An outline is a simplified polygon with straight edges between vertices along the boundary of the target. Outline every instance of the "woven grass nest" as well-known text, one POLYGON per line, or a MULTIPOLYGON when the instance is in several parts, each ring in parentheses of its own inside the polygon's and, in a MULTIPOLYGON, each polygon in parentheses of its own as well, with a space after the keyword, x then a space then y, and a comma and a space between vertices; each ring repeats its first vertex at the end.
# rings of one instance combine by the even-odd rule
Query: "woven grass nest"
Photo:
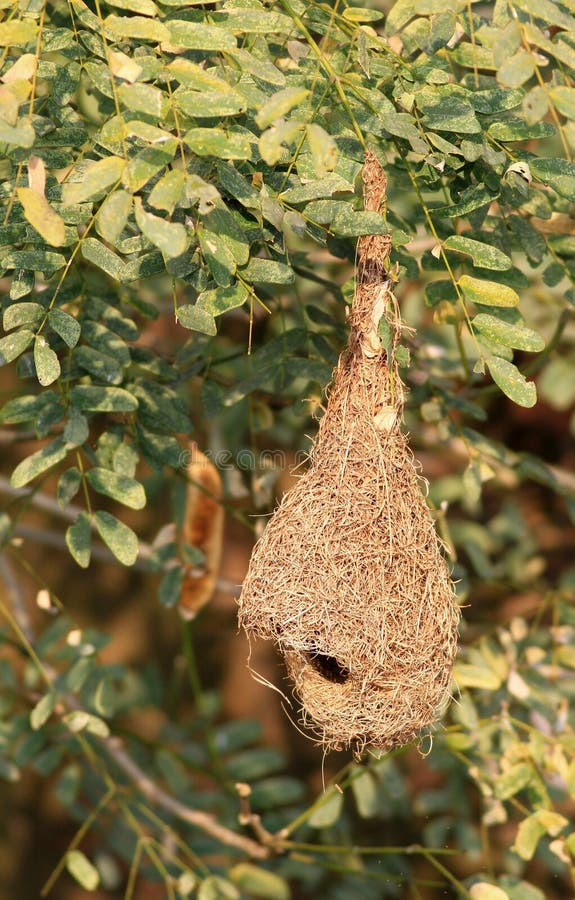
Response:
MULTIPOLYGON (((353 748, 358 754, 368 745, 388 750, 426 732, 448 703, 451 672, 456 649, 459 614, 449 573, 406 436, 401 429, 404 394, 394 357, 401 327, 389 266, 390 236, 373 234, 359 239, 356 290, 349 319, 350 337, 334 373, 327 404, 310 457, 310 467, 284 497, 254 549, 239 601, 239 622, 249 635, 273 640, 284 657, 301 709, 302 722, 329 749, 353 748), (377 327, 384 318, 391 338, 384 349, 377 327)), ((375 155, 368 152, 363 172, 365 208, 381 210, 385 202, 386 179, 375 155)))

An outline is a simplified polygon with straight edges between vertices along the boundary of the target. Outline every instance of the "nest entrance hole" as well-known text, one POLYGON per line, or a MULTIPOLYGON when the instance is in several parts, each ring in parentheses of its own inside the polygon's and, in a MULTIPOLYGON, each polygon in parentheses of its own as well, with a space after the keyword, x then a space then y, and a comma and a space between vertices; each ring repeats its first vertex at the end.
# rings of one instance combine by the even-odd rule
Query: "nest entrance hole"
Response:
POLYGON ((344 684, 348 679, 350 674, 349 670, 338 661, 336 657, 318 653, 307 652, 306 657, 309 664, 324 678, 328 681, 338 684, 344 684))

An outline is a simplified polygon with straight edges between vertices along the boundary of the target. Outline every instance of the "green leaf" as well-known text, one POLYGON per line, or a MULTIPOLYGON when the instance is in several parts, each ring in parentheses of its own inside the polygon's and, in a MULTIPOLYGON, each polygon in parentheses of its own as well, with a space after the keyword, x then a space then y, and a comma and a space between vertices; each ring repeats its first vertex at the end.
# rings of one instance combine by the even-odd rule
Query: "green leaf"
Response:
POLYGON ((65 224, 62 218, 52 207, 45 196, 30 188, 22 187, 17 189, 18 199, 23 206, 25 218, 49 245, 58 247, 63 245, 66 240, 65 224))
POLYGON ((125 228, 132 206, 132 199, 130 194, 124 190, 117 190, 105 198, 98 212, 96 220, 96 226, 98 231, 103 238, 110 243, 115 244, 125 228))
POLYGON ((178 307, 176 315, 178 322, 185 328, 209 335, 215 335, 217 332, 216 324, 212 314, 209 310, 203 308, 197 304, 184 304, 178 307))
POLYGON ((533 54, 521 49, 504 61, 497 73, 498 82, 510 88, 518 88, 531 78, 535 71, 536 65, 533 54))
POLYGON ((558 194, 571 201, 575 201, 575 163, 562 158, 532 158, 529 162, 531 172, 533 176, 555 190, 558 194))
POLYGON ((238 889, 251 897, 262 898, 262 900, 290 900, 291 892, 288 883, 280 876, 254 865, 250 863, 238 863, 230 869, 229 876, 238 889))
POLYGON ((60 363, 57 354, 50 348, 49 344, 44 336, 40 334, 36 337, 34 347, 34 362, 39 383, 43 386, 47 386, 52 383, 59 377, 61 372, 60 363))
POLYGON ((146 496, 143 486, 132 478, 118 474, 108 469, 99 467, 93 467, 86 472, 86 480, 95 491, 111 498, 133 509, 142 509, 146 504, 146 496))
POLYGON ((354 211, 348 203, 344 203, 336 212, 331 223, 331 231, 341 237, 356 237, 371 234, 384 234, 388 233, 388 228, 382 215, 374 211, 354 211))
POLYGON ((122 177, 122 183, 132 194, 137 192, 168 165, 172 162, 177 148, 177 142, 173 139, 164 141, 161 145, 154 145, 145 147, 138 153, 130 159, 125 168, 122 177))
POLYGON ((532 352, 539 352, 544 349, 545 343, 542 337, 536 332, 519 324, 508 323, 492 315, 484 314, 478 314, 472 321, 472 326, 491 341, 509 347, 532 352))
POLYGON ((116 156, 109 156, 85 167, 78 173, 73 173, 78 180, 66 182, 62 188, 62 197, 64 204, 70 205, 87 201, 105 192, 114 184, 120 180, 126 164, 124 159, 116 156))
POLYGON ((110 513, 103 511, 99 511, 94 514, 94 524, 101 538, 116 558, 123 564, 127 566, 133 565, 138 555, 138 540, 136 534, 127 526, 110 513))
POLYGON ((462 192, 458 202, 452 205, 434 209, 434 214, 444 217, 459 217, 466 216, 470 213, 476 210, 489 205, 500 195, 491 191, 483 184, 473 185, 462 192))
POLYGON ((444 243, 444 249, 453 250, 470 256, 475 266, 493 270, 504 270, 509 269, 512 265, 512 260, 498 248, 461 235, 451 235, 444 243))
POLYGON ((88 568, 91 554, 91 541, 92 535, 89 516, 83 511, 78 517, 73 525, 67 529, 65 538, 68 549, 75 562, 82 568, 88 568))
POLYGON ((63 437, 57 437, 54 441, 44 446, 39 450, 19 463, 13 471, 10 481, 12 487, 17 488, 23 487, 39 475, 56 465, 66 457, 68 450, 66 443, 63 437))
POLYGON ((183 137, 184 141, 197 156, 211 156, 217 159, 251 159, 251 144, 247 137, 243 134, 231 132, 227 134, 223 129, 198 127, 190 129, 183 137))
POLYGON ((121 84, 118 90, 118 94, 121 101, 129 110, 143 113, 157 120, 164 118, 168 108, 168 102, 166 97, 160 89, 148 84, 138 83, 132 84, 121 84))
POLYGON ((273 260, 253 257, 247 266, 241 270, 242 278, 251 283, 291 284, 294 280, 294 273, 292 268, 284 263, 273 260))
POLYGON ((14 424, 32 421, 38 417, 46 407, 58 404, 58 396, 52 391, 45 391, 36 395, 24 395, 7 402, 2 408, 0 412, 0 421, 5 423, 14 424))
POLYGON ((551 123, 540 121, 536 109, 529 113, 537 120, 535 122, 529 123, 517 118, 510 118, 502 122, 493 123, 488 130, 488 135, 497 141, 506 142, 530 140, 551 136, 555 133, 555 128, 551 123))
POLYGON ((174 169, 165 173, 156 183, 147 199, 148 204, 157 209, 161 209, 171 214, 179 201, 184 200, 186 179, 184 173, 178 169, 174 169))
POLYGON ((158 589, 158 597, 162 605, 168 608, 176 607, 180 600, 184 573, 181 566, 174 566, 168 570, 161 580, 158 589))
POLYGON ((222 51, 235 50, 237 46, 236 40, 231 33, 221 28, 196 22, 191 22, 180 20, 172 20, 166 23, 169 30, 169 37, 157 37, 156 39, 178 47, 194 50, 222 51))
POLYGON ((124 264, 121 258, 97 239, 88 237, 82 242, 81 249, 82 255, 87 261, 91 262, 107 274, 116 281, 120 281, 122 279, 124 264))
POLYGON ((220 11, 216 14, 217 21, 222 23, 226 30, 236 34, 252 33, 270 36, 274 34, 290 35, 293 30, 294 24, 291 17, 277 12, 266 9, 240 7, 238 8, 227 8, 220 11))
POLYGON ((259 109, 255 117, 256 122, 258 126, 262 131, 279 119, 282 118, 296 106, 300 106, 310 93, 308 89, 299 87, 287 87, 273 94, 259 109))
POLYGON ((88 346, 83 345, 76 349, 74 357, 75 363, 99 381, 104 381, 111 384, 120 384, 123 379, 122 364, 115 358, 109 355, 104 351, 88 346))
POLYGON ((289 146, 295 143, 299 136, 304 124, 299 121, 291 119, 287 121, 280 120, 274 125, 263 132, 259 140, 258 145, 260 154, 264 162, 269 166, 273 166, 283 158, 286 154, 285 147, 289 146))
POLYGON ((30 714, 30 727, 35 731, 40 730, 50 717, 55 707, 56 697, 54 693, 50 692, 42 697, 34 707, 30 714))
MULTIPOLYGON (((575 18, 562 11, 559 7, 559 5, 551 0, 516 0, 516 6, 524 12, 536 19, 542 20, 545 26, 554 25, 562 29, 566 29, 571 31, 575 30, 575 18)), ((562 4, 569 8, 569 3, 562 4)))
POLYGON ((167 27, 156 19, 147 18, 142 16, 121 17, 113 14, 108 16, 104 21, 105 30, 113 39, 124 38, 133 38, 143 40, 151 40, 155 45, 159 42, 170 42, 170 32, 167 27))
POLYGON ((317 804, 313 812, 309 818, 308 823, 312 828, 319 829, 323 829, 334 825, 338 820, 343 807, 343 793, 339 791, 334 787, 330 787, 317 804))
POLYGON ((21 327, 27 325, 36 325, 45 313, 44 307, 37 303, 28 301, 24 302, 13 303, 4 310, 3 319, 3 327, 5 331, 9 331, 17 327, 21 327))
POLYGON ((506 360, 493 356, 486 361, 489 371, 494 381, 503 392, 512 400, 520 406, 529 408, 534 406, 537 401, 536 385, 532 382, 528 382, 516 366, 506 360))
POLYGON ((64 341, 68 347, 72 348, 76 346, 81 334, 81 326, 75 317, 58 308, 50 310, 48 317, 49 324, 53 331, 57 333, 64 341))
POLYGON ((238 265, 245 265, 249 258, 249 242, 244 232, 237 224, 236 220, 225 206, 220 203, 204 218, 204 226, 213 234, 217 234, 230 252, 238 265))
POLYGON ((495 307, 515 307, 519 302, 519 296, 513 289, 505 285, 495 282, 481 280, 468 275, 463 275, 457 282, 463 293, 466 300, 475 304, 482 305, 487 305, 495 307))
POLYGON ((86 418, 76 407, 71 407, 69 418, 64 429, 63 436, 69 449, 83 445, 89 439, 89 426, 86 418))
POLYGON ((501 774, 497 779, 495 783, 495 794, 498 799, 504 800, 508 799, 523 790, 531 781, 534 775, 533 767, 524 763, 519 763, 512 766, 501 774))
POLYGON ((58 479, 57 492, 57 500, 60 507, 65 508, 76 495, 80 487, 82 480, 82 475, 78 468, 74 466, 66 470, 58 479))
POLYGON ((492 691, 498 690, 501 686, 501 680, 498 674, 486 666, 482 666, 464 663, 457 663, 454 669, 454 679, 459 688, 468 687, 492 691))
POLYGON ((271 62, 260 58, 253 55, 243 48, 230 51, 230 54, 239 64, 242 71, 246 72, 267 83, 282 87, 286 80, 284 73, 271 62))
POLYGON ((349 21, 356 22, 368 22, 379 21, 384 17, 384 13, 382 11, 373 9, 363 9, 356 7, 348 7, 343 10, 343 18, 349 21))
POLYGON ((376 776, 368 766, 354 769, 351 785, 357 808, 359 815, 363 818, 371 818, 375 816, 380 812, 380 808, 378 786, 376 776))
POLYGON ((188 243, 187 233, 185 226, 179 223, 174 223, 147 212, 143 208, 141 199, 137 197, 135 201, 135 215, 136 221, 143 234, 168 257, 176 257, 184 252, 188 243))
POLYGON ((191 118, 205 117, 207 112, 212 116, 217 117, 234 116, 246 111, 247 101, 243 94, 230 88, 227 92, 215 91, 197 91, 188 89, 180 86, 173 94, 173 101, 177 108, 191 118))
POLYGON ((26 329, 22 330, 0 339, 0 366, 6 365, 14 360, 24 352, 34 338, 34 333, 26 329))
MULTIPOLYGON (((41 272, 48 276, 52 274, 59 269, 65 266, 66 260, 62 254, 51 251, 41 250, 16 250, 7 253, 0 261, 3 267, 7 269, 23 269, 35 272, 41 272)), ((0 143, 2 139, 0 135, 0 143)))
POLYGON ((233 255, 220 235, 198 225, 197 233, 203 257, 206 261, 215 280, 219 285, 226 287, 230 285, 236 272, 237 265, 233 255))
POLYGON ((157 274, 166 272, 166 265, 163 255, 158 251, 154 251, 141 256, 137 257, 124 265, 121 272, 121 282, 128 283, 132 281, 150 277, 157 274))
POLYGON ((153 381, 141 381, 132 388, 139 401, 138 419, 144 427, 154 430, 170 433, 189 433, 191 425, 187 412, 187 405, 177 393, 172 389, 153 381))
POLYGON ((70 391, 70 402, 79 409, 97 412, 134 412, 138 407, 138 399, 123 388, 85 385, 76 385, 70 391))
POLYGON ((423 114, 423 122, 427 128, 442 131, 448 131, 463 134, 473 134, 482 132, 481 126, 476 117, 474 108, 468 100, 459 95, 454 95, 448 92, 440 92, 426 88, 415 96, 418 107, 423 114))
POLYGON ((130 10, 130 11, 150 16, 156 16, 158 13, 158 9, 153 0, 108 0, 108 5, 118 8, 130 10))
MULTIPOLYGON (((195 309, 207 311, 212 317, 216 316, 243 305, 247 300, 249 296, 248 290, 240 283, 236 282, 228 287, 217 288, 202 292, 198 297, 195 309)), ((191 327, 183 322, 184 327, 191 327)))

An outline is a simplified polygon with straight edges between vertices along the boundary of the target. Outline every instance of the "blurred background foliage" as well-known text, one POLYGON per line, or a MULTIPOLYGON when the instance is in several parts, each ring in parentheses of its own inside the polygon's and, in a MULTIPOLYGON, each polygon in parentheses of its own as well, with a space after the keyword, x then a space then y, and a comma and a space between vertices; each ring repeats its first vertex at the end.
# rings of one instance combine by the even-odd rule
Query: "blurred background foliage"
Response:
POLYGON ((54 0, 0 0, 0 258, 4 336, 0 340, 2 461, 0 686, 0 898, 236 898, 465 897, 474 900, 534 900, 571 896, 575 856, 574 588, 575 272, 575 4, 570 0, 404 0, 364 4, 245 0, 54 0), (278 661, 269 647, 254 647, 251 665, 285 694, 284 699, 249 677, 246 646, 235 630, 235 601, 254 538, 306 453, 329 377, 345 340, 357 236, 390 230, 405 332, 399 354, 409 392, 406 421, 453 568, 465 620, 451 708, 443 723, 421 745, 356 761, 343 754, 322 755, 288 720, 298 720, 278 661), (226 523, 223 543, 190 538, 190 507, 198 498, 192 438, 219 470, 226 523), (360 171, 366 147, 377 152, 388 176, 387 217, 362 212, 360 171), (197 585, 220 552, 222 561, 213 597, 197 585), (182 617, 184 590, 195 592, 197 619, 182 617))

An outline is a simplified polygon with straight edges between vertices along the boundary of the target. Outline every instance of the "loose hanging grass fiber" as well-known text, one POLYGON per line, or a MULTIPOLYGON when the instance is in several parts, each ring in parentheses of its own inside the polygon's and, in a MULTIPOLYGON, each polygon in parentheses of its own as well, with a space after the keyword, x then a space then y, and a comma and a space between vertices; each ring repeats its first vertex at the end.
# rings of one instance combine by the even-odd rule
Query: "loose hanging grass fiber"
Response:
MULTIPOLYGON (((239 624, 251 635, 273 640, 283 654, 301 706, 302 721, 329 750, 351 747, 358 753, 367 745, 387 749, 408 742, 430 726, 447 705, 459 614, 449 573, 405 433, 401 431, 404 395, 394 356, 401 326, 389 265, 390 235, 370 235, 358 242, 356 290, 349 319, 350 339, 338 363, 310 459, 310 468, 284 497, 254 549, 239 602, 239 624), (384 349, 378 330, 382 318, 391 337, 384 349)), ((376 156, 368 152, 363 172, 365 208, 380 211, 385 205, 386 179, 376 156)))

